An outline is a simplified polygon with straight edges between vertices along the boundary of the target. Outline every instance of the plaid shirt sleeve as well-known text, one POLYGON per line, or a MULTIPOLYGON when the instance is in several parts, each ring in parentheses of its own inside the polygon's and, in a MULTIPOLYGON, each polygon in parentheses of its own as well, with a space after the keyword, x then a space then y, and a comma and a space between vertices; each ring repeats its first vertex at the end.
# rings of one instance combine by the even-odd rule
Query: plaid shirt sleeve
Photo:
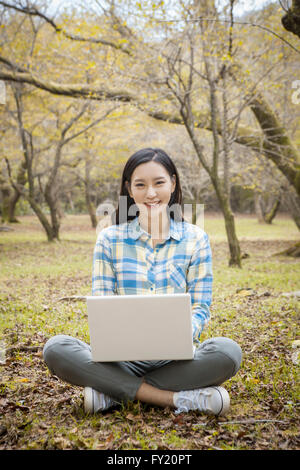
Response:
POLYGON ((115 295, 115 286, 116 282, 115 275, 112 265, 111 256, 111 252, 108 240, 100 233, 94 250, 93 261, 92 286, 92 295, 115 295))
POLYGON ((200 344, 200 337, 204 327, 209 322, 210 316, 210 312, 209 308, 211 303, 212 295, 212 257, 209 239, 206 233, 198 242, 197 247, 192 257, 187 274, 187 292, 191 294, 192 316, 193 340, 196 345, 200 344))

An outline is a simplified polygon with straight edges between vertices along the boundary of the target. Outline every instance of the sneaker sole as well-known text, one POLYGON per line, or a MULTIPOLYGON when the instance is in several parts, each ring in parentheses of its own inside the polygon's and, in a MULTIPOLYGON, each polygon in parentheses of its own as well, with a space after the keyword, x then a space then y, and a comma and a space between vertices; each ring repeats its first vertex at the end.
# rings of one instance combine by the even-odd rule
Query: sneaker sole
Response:
POLYGON ((230 398, 228 393, 227 390, 222 387, 211 387, 213 388, 219 392, 221 398, 222 406, 220 411, 217 415, 217 416, 221 416, 225 415, 228 411, 230 407, 230 398))

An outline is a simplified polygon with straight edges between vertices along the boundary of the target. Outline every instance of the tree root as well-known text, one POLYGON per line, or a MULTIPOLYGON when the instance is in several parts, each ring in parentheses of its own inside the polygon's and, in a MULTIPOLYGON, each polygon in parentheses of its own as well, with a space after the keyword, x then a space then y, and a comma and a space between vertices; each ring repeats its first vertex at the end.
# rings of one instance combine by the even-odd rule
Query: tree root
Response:
POLYGON ((300 242, 297 242, 296 244, 281 252, 276 253, 272 256, 280 256, 284 255, 285 256, 296 257, 300 257, 300 242))

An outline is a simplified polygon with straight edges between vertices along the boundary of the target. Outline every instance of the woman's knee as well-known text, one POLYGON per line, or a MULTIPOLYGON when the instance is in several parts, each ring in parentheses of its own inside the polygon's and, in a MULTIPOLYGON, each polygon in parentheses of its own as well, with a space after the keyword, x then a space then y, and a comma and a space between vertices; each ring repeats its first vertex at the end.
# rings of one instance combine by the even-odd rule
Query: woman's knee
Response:
POLYGON ((237 373, 240 367, 242 360, 242 352, 241 348, 238 343, 231 339, 232 338, 222 337, 215 338, 216 339, 221 352, 232 360, 235 366, 234 373, 235 374, 237 373))
POLYGON ((60 334, 50 338, 46 343, 44 346, 43 351, 43 357, 46 363, 51 370, 51 363, 61 354, 63 354, 63 351, 67 343, 68 344, 72 339, 73 338, 67 335, 60 334))
POLYGON ((242 351, 240 346, 235 341, 230 338, 224 337, 215 337, 207 340, 202 343, 202 347, 206 349, 217 351, 217 352, 222 354, 231 360, 234 366, 234 374, 238 373, 242 360, 242 351))

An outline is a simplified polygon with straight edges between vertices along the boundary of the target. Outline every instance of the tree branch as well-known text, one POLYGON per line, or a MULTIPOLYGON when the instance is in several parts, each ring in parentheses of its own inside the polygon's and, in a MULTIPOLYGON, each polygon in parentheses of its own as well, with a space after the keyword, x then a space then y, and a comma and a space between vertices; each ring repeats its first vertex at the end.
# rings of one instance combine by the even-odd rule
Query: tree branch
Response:
POLYGON ((63 146, 71 140, 77 137, 83 133, 87 131, 94 126, 103 120, 112 112, 120 106, 114 106, 113 108, 109 109, 106 113, 96 120, 94 121, 84 128, 63 141, 63 146))
MULTIPOLYGON (((246 25, 259 28, 273 35, 282 41, 290 47, 295 51, 300 54, 300 50, 295 47, 288 41, 284 38, 269 28, 259 24, 251 22, 239 21, 235 21, 235 24, 246 25)), ((190 20, 187 19, 184 21, 189 22, 201 22, 202 20, 210 22, 214 22, 216 21, 218 22, 231 23, 231 20, 227 20, 225 19, 205 17, 200 16, 194 19, 190 19, 190 20)), ((180 22, 183 20, 157 20, 158 23, 163 22, 180 22)), ((298 1, 300 0, 295 0, 298 1)))
POLYGON ((81 36, 71 34, 66 31, 62 28, 57 25, 54 20, 48 17, 48 16, 41 12, 34 6, 30 7, 19 7, 0 0, 0 5, 1 5, 7 8, 13 9, 22 13, 33 16, 37 16, 41 18, 51 26, 58 33, 63 34, 66 38, 74 41, 87 42, 96 44, 100 44, 105 46, 109 46, 117 50, 120 50, 128 55, 132 55, 132 53, 124 44, 120 44, 101 38, 96 39, 92 37, 85 38, 81 36))
MULTIPOLYGON (((11 81, 19 83, 25 83, 36 86, 36 87, 56 95, 70 96, 74 98, 85 98, 102 101, 106 100, 111 101, 132 102, 136 100, 130 92, 120 90, 116 91, 105 89, 100 89, 95 86, 80 84, 62 84, 50 81, 46 81, 28 72, 12 72, 1 70, 0 73, 0 80, 11 81)), ((0 62, 9 61, 0 57, 0 62)))

